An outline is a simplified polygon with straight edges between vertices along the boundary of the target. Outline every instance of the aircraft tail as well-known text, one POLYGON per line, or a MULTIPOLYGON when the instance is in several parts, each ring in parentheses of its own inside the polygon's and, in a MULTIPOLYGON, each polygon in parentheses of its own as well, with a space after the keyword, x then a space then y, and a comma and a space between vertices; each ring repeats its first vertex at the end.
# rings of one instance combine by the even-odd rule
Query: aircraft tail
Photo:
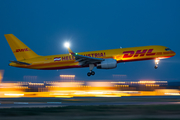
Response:
POLYGON ((11 48, 11 49, 17 60, 17 61, 26 60, 24 59, 29 59, 37 57, 39 57, 39 55, 38 55, 27 46, 16 37, 12 34, 6 34, 4 35, 8 43, 11 48))

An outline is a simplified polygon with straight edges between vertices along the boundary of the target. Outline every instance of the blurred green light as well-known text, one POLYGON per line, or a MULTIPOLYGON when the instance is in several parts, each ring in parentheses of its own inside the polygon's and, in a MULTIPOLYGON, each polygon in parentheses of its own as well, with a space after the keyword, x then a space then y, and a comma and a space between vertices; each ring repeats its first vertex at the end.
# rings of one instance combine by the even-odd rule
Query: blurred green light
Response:
POLYGON ((78 53, 75 53, 75 55, 78 55, 78 53))

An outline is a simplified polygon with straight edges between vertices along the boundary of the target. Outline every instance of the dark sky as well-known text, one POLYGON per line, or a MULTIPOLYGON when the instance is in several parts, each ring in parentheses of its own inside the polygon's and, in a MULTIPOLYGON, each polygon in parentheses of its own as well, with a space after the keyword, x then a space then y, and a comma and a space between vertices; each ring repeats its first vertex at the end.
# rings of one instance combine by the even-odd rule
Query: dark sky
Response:
POLYGON ((38 76, 38 80, 58 80, 60 74, 75 74, 77 79, 86 80, 107 79, 111 79, 113 74, 120 74, 127 75, 127 79, 157 79, 180 80, 180 55, 179 57, 180 52, 179 48, 180 44, 180 0, 122 0, 42 0, 0 0, 0 52, 1 56, 0 69, 4 69, 4 77, 3 81, 23 81, 23 76, 38 76), (81 68, 58 70, 60 71, 52 70, 48 70, 46 71, 17 68, 8 66, 10 60, 16 60, 3 34, 7 34, 12 33, 39 55, 51 55, 68 53, 67 49, 62 44, 68 39, 71 43, 71 49, 75 52, 81 52, 85 51, 111 49, 122 47, 129 47, 153 45, 162 45, 170 48, 176 52, 176 56, 168 59, 161 60, 157 70, 154 69, 154 61, 144 61, 136 62, 120 63, 116 69, 106 70, 100 70, 95 68, 96 76, 87 77, 88 68, 81 68))

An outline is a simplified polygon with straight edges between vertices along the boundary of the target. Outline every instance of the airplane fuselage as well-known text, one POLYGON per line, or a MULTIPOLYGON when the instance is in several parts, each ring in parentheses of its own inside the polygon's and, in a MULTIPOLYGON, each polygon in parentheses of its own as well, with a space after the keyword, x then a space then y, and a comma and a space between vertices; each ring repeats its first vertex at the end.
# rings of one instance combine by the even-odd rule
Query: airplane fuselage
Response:
MULTIPOLYGON (((167 47, 163 46, 155 45, 151 46, 146 46, 138 47, 124 48, 105 50, 95 51, 83 52, 79 52, 76 54, 81 55, 96 58, 101 58, 105 59, 112 58, 116 60, 118 62, 116 63, 135 61, 147 60, 158 59, 162 59, 171 57, 175 55, 176 54, 175 52, 171 50, 167 50, 167 47)), ((58 54, 60 55, 41 56, 34 58, 23 60, 20 61, 23 62, 28 63, 31 65, 26 65, 14 63, 11 63, 8 65, 16 67, 33 69, 46 70, 50 70, 65 69, 70 68, 89 67, 87 66, 81 66, 78 61, 75 60, 75 57, 69 54, 58 54)), ((28 48, 24 48, 14 51, 17 55, 18 54, 22 52, 28 51, 28 48)))

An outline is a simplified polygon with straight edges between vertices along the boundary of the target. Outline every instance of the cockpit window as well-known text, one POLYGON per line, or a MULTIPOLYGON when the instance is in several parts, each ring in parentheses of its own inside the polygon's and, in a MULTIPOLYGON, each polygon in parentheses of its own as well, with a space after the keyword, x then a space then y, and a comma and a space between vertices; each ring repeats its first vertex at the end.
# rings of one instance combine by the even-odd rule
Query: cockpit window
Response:
POLYGON ((167 51, 168 51, 172 50, 169 48, 164 49, 167 51))

